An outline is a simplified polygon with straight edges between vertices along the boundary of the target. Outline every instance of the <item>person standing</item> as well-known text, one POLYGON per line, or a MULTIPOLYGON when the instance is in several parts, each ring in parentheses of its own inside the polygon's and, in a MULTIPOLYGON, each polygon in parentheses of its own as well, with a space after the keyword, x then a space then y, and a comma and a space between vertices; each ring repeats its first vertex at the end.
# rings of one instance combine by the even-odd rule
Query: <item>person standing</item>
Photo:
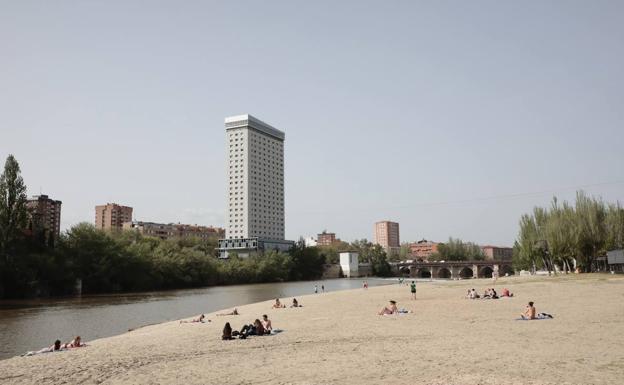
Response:
POLYGON ((325 284, 321 285, 321 288, 323 294, 325 290, 324 285, 325 284))
POLYGON ((318 292, 318 287, 316 284, 314 287, 314 293, 317 294, 318 292))
POLYGON ((414 300, 416 300, 416 285, 415 280, 412 280, 411 284, 410 285, 410 289, 413 301, 414 300))

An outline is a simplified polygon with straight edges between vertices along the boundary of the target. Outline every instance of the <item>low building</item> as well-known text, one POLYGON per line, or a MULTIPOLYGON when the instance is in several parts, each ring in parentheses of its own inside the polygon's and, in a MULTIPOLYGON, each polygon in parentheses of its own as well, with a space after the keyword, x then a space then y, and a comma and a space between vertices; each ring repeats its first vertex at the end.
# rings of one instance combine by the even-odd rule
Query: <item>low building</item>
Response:
POLYGON ((624 272, 624 248, 619 250, 613 250, 607 252, 607 257, 608 267, 610 271, 615 272, 620 272, 620 273, 624 272))
POLYGON ((219 239, 225 237, 225 229, 217 227, 208 226, 204 226, 184 224, 174 224, 175 231, 177 237, 187 238, 192 237, 201 238, 199 239, 217 238, 219 239))
POLYGON ((316 239, 313 237, 311 236, 304 239, 304 243, 306 247, 313 247, 318 245, 318 243, 316 239))
POLYGON ((286 252, 290 250, 294 245, 294 241, 282 240, 277 240, 254 237, 242 238, 220 239, 218 241, 219 258, 224 259, 229 259, 232 253, 241 258, 246 258, 255 255, 262 254, 269 251, 286 252))
POLYGON ((339 254, 340 262, 340 266, 342 271, 342 275, 348 278, 355 277, 359 277, 358 267, 359 269, 359 256, 357 252, 342 252, 339 254))
POLYGON ((432 254, 438 252, 438 243, 430 241, 423 239, 423 240, 410 244, 410 256, 414 258, 425 259, 429 258, 432 254))
POLYGON ((38 195, 28 200, 27 205, 29 216, 29 223, 28 228, 32 235, 42 238, 45 243, 49 245, 53 245, 55 240, 60 236, 60 227, 61 211, 62 201, 50 199, 47 195, 38 195))
POLYGON ((483 251, 486 260, 496 260, 507 261, 512 259, 513 253, 513 248, 507 247, 502 247, 487 245, 485 246, 481 246, 481 250, 483 251))
POLYGON ((96 214, 95 215, 95 225, 96 229, 107 230, 121 230, 123 227, 123 223, 132 221, 133 208, 128 206, 124 206, 114 203, 108 203, 105 205, 99 205, 95 207, 96 214))
POLYGON ((167 224, 150 222, 136 221, 122 223, 122 228, 125 230, 135 230, 145 236, 156 237, 161 239, 180 238, 198 238, 204 240, 211 238, 221 238, 225 235, 225 230, 221 228, 217 228, 210 226, 203 226, 183 224, 177 224, 171 223, 167 224))
POLYGON ((329 246, 337 242, 336 234, 334 233, 328 233, 324 231, 320 234, 318 234, 317 239, 317 245, 320 246, 329 246))

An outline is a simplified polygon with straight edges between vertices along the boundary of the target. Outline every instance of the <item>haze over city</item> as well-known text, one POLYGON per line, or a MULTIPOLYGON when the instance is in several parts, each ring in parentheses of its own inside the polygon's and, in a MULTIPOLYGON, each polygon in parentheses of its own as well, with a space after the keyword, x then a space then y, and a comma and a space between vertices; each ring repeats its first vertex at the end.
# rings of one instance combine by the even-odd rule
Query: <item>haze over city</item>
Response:
POLYGON ((286 239, 295 239, 328 230, 345 240, 372 238, 373 223, 386 218, 400 223, 402 242, 424 238, 442 241, 451 236, 474 242, 511 245, 517 234, 519 217, 536 205, 547 206, 553 195, 572 201, 577 188, 611 201, 624 201, 623 151, 624 86, 620 71, 624 66, 622 4, 606 2, 567 2, 567 9, 537 2, 525 4, 438 2, 428 4, 355 2, 317 4, 285 2, 262 3, 153 3, 148 9, 138 3, 6 2, 0 14, 0 89, 0 158, 15 154, 31 195, 42 193, 63 201, 62 228, 67 228, 81 221, 93 222, 95 205, 110 202, 131 205, 138 220, 224 226, 226 189, 225 116, 249 113, 285 132, 286 239))

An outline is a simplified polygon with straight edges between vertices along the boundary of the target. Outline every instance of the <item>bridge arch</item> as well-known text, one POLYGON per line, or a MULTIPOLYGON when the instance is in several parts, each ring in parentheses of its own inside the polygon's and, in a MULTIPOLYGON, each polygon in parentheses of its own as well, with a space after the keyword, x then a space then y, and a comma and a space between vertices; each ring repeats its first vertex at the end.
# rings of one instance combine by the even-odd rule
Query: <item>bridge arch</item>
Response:
POLYGON ((407 275, 410 275, 411 270, 409 266, 404 266, 399 269, 399 273, 407 275))
POLYGON ((445 279, 449 279, 452 277, 452 273, 451 272, 448 268, 444 267, 443 267, 439 269, 437 274, 437 278, 445 279))
POLYGON ((479 273, 478 274, 480 278, 492 278, 493 270, 493 268, 489 266, 484 266, 479 269, 479 273))
POLYGON ((501 276, 510 275, 514 275, 514 271, 512 267, 509 265, 502 265, 499 269, 500 273, 498 274, 501 276))
POLYGON ((428 268, 420 268, 417 272, 417 277, 422 278, 431 278, 432 276, 431 270, 428 268))
POLYGON ((459 272, 459 277, 463 279, 472 278, 473 278, 474 274, 473 269, 469 267, 463 267, 459 272))

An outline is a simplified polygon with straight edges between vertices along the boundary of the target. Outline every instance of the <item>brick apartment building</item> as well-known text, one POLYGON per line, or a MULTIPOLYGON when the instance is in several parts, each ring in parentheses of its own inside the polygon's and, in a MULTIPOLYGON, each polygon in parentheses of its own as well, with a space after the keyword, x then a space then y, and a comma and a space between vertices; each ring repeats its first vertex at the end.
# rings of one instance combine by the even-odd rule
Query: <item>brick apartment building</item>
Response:
POLYGON ((410 244, 410 255, 414 258, 426 259, 432 255, 432 254, 437 252, 438 248, 438 243, 430 241, 423 239, 423 240, 410 244))
POLYGON ((29 229, 32 234, 38 236, 42 235, 44 238, 46 243, 53 243, 53 239, 57 239, 60 234, 61 204, 63 203, 59 200, 50 199, 47 195, 37 195, 27 201, 27 206, 29 213, 29 229))
POLYGON ((317 246, 329 246, 337 242, 336 234, 334 233, 328 233, 324 231, 320 234, 318 234, 317 239, 317 246))
POLYGON ((374 242, 378 244, 384 248, 388 254, 398 253, 400 249, 399 226, 398 222, 385 221, 375 222, 374 237, 374 242))
POLYGON ((513 248, 507 247, 500 247, 488 245, 480 247, 485 255, 485 260, 511 260, 513 255, 513 248))
POLYGON ((96 229, 109 230, 121 230, 123 226, 123 223, 132 221, 133 207, 123 206, 113 203, 108 203, 105 205, 99 205, 95 207, 96 214, 95 215, 95 225, 96 229))

